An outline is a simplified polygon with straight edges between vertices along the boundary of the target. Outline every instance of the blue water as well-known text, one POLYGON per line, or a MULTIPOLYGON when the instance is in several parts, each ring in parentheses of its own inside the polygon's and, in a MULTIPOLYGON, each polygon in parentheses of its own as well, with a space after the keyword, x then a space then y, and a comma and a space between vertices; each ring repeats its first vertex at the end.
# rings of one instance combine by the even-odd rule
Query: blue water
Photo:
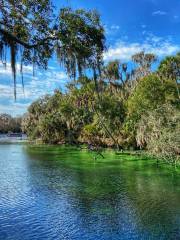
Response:
POLYGON ((172 240, 180 239, 180 181, 179 170, 164 165, 157 167, 156 162, 146 159, 141 159, 124 155, 118 156, 111 152, 105 154, 105 159, 98 158, 95 162, 91 153, 77 150, 73 148, 63 147, 29 147, 24 145, 12 144, 2 144, 0 147, 0 240, 81 240, 124 240, 128 239, 139 240, 159 240, 163 239, 172 240))
POLYGON ((8 134, 0 134, 0 143, 12 143, 23 142, 27 140, 27 135, 26 134, 22 134, 22 136, 20 137, 8 136, 8 134))

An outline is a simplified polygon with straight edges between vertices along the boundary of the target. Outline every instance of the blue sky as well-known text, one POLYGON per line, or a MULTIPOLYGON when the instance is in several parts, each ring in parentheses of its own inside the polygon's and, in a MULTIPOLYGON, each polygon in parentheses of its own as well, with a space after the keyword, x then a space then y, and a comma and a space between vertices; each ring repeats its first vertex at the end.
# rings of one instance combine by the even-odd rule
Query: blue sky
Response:
MULTIPOLYGON (((73 8, 97 9, 101 15, 101 17, 106 33, 108 51, 104 53, 104 60, 107 61, 115 59, 119 59, 124 62, 128 62, 133 54, 143 50, 154 53, 161 59, 167 55, 175 54, 176 52, 180 51, 180 0, 108 0, 53 0, 54 4, 57 8, 69 5, 73 8)), ((32 67, 30 66, 25 67, 25 92, 23 93, 20 76, 18 78, 17 93, 17 102, 14 101, 13 92, 13 82, 9 64, 5 71, 0 64, 0 113, 5 112, 15 115, 22 114, 26 111, 31 102, 45 94, 52 94, 54 90, 58 88, 62 89, 68 80, 64 70, 60 68, 58 63, 55 59, 51 59, 48 71, 43 71, 37 70, 34 78, 32 75, 32 67)))

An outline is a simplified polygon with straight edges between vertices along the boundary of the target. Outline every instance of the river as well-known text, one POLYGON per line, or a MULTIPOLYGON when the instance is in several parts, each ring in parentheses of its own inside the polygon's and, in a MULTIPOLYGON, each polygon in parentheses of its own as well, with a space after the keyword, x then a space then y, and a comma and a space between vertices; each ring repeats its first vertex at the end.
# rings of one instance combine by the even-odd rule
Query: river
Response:
POLYGON ((156 161, 143 157, 124 155, 117 155, 112 151, 106 151, 104 154, 105 158, 98 157, 95 161, 92 153, 85 151, 81 151, 75 148, 69 147, 47 146, 30 146, 23 144, 0 144, 0 240, 96 240, 124 240, 128 239, 135 240, 176 240, 180 239, 180 171, 171 166, 165 165, 157 166, 156 161))

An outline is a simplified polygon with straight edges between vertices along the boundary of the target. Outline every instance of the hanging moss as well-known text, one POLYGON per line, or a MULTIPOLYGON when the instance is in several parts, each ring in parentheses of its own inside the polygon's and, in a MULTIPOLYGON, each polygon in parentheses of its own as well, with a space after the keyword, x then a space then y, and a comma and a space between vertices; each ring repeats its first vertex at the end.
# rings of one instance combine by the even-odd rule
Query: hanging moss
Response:
POLYGON ((31 64, 33 67, 33 76, 37 66, 42 68, 47 69, 49 59, 50 59, 55 51, 60 63, 66 70, 69 77, 75 80, 78 76, 82 76, 87 69, 92 69, 93 63, 98 67, 102 59, 102 53, 104 49, 104 30, 100 23, 99 15, 95 11, 75 10, 75 11, 70 8, 65 8, 61 9, 58 21, 53 12, 51 0, 27 1, 21 3, 21 1, 10 2, 12 1, 5 0, 6 3, 1 11, 0 22, 0 57, 4 65, 6 66, 6 53, 10 53, 12 74, 13 74, 14 88, 14 96, 16 100, 16 61, 20 61, 20 71, 23 89, 24 88, 23 71, 23 64, 31 64))
POLYGON ((16 60, 17 48, 16 44, 12 41, 10 41, 10 46, 11 62, 11 67, 13 76, 14 84, 14 95, 16 101, 16 60))

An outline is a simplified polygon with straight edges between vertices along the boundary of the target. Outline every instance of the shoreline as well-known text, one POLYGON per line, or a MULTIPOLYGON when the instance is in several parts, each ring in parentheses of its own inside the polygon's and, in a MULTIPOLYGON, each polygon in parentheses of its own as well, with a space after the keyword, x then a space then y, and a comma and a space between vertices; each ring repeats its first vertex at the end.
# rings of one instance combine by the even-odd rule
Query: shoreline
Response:
MULTIPOLYGON (((116 156, 128 155, 131 156, 139 156, 147 158, 149 158, 149 157, 154 160, 157 164, 158 165, 164 164, 173 166, 174 167, 180 167, 180 163, 174 161, 171 162, 165 159, 159 158, 155 156, 153 156, 149 153, 147 151, 137 150, 128 150, 116 151, 118 150, 112 147, 103 147, 99 149, 103 152, 110 150, 108 151, 113 151, 116 156)), ((80 145, 62 143, 54 144, 41 143, 35 140, 36 141, 34 141, 27 139, 15 139, 11 138, 1 139, 0 137, 0 145, 7 144, 26 144, 30 146, 41 147, 47 146, 52 147, 63 147, 63 146, 68 148, 69 147, 73 147, 77 149, 79 149, 79 151, 86 150, 86 151, 90 151, 86 146, 88 145, 86 144, 78 144, 80 145)), ((97 152, 93 150, 92 151, 93 152, 97 152)))

